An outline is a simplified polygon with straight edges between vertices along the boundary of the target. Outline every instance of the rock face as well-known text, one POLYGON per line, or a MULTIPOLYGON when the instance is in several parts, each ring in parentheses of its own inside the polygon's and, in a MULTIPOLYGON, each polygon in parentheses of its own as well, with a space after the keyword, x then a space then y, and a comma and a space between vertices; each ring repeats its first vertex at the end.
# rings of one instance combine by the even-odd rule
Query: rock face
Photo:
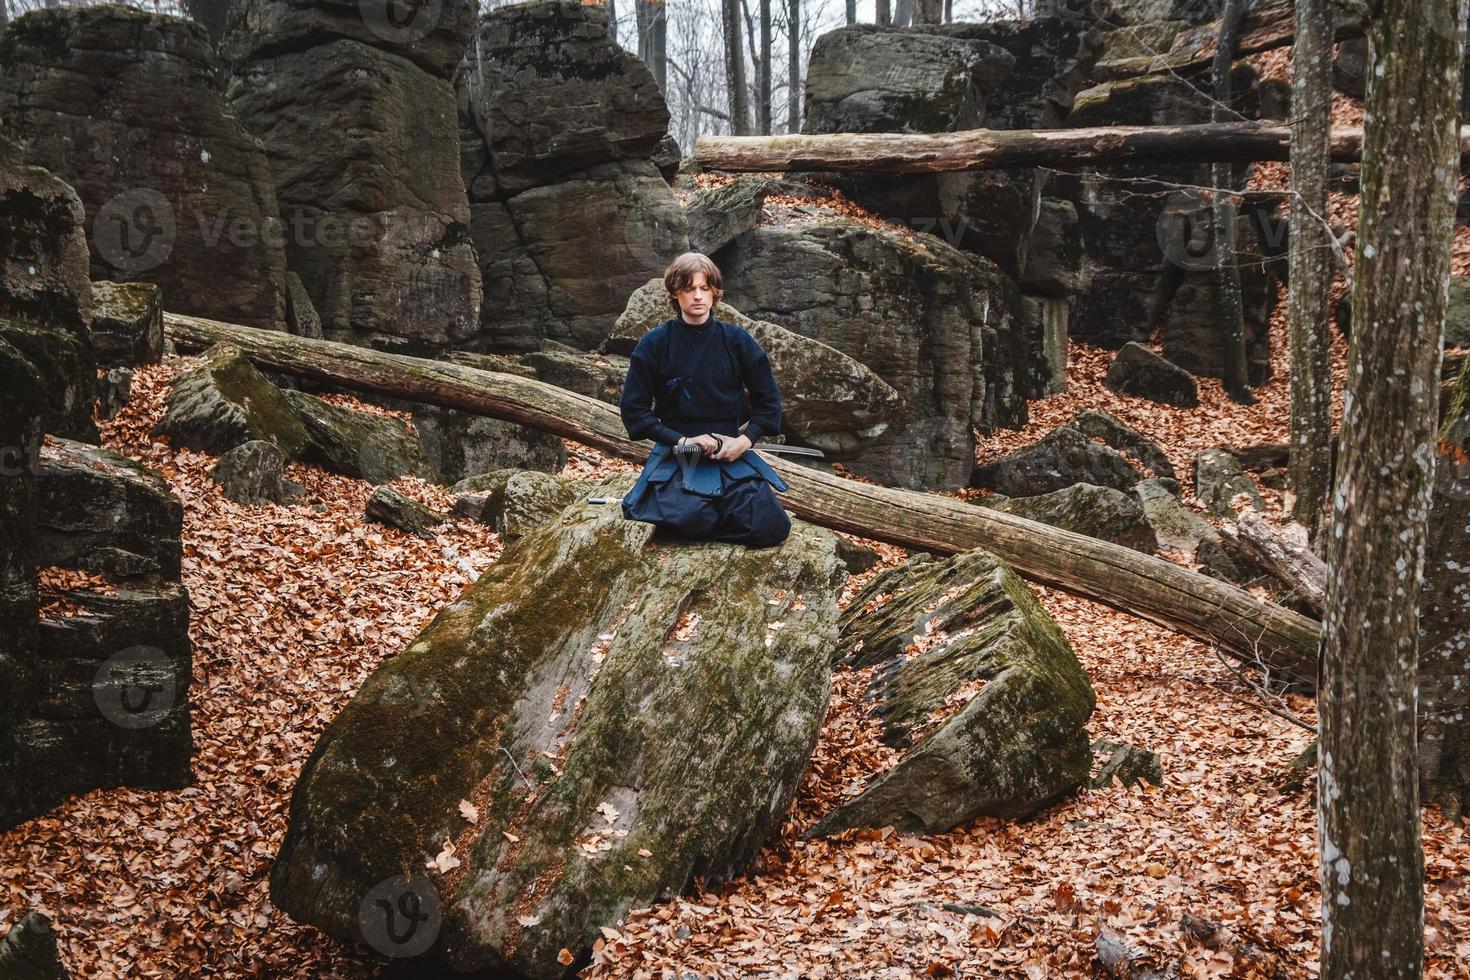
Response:
POLYGON ((726 278, 725 300, 754 319, 765 320, 819 341, 868 366, 904 400, 891 425, 865 452, 845 464, 849 469, 880 482, 911 488, 963 486, 973 466, 974 427, 984 431, 1025 422, 1027 397, 1041 392, 1048 373, 1041 352, 1041 337, 1028 333, 1018 290, 993 264, 925 235, 906 236, 835 215, 782 225, 763 224, 737 237, 713 256, 726 278))
MULTIPOLYGON (((1190 371, 1219 376, 1222 366, 1219 337, 1221 319, 1210 270, 1216 253, 1206 200, 1200 193, 1178 189, 1211 184, 1208 164, 1148 164, 1110 166, 1088 175, 1060 175, 1053 179, 1047 193, 1075 203, 1081 242, 1080 288, 1072 299, 1070 336, 1111 349, 1150 338, 1158 324, 1164 323, 1166 347, 1191 358, 1190 371)), ((1211 99, 1188 82, 1172 76, 1149 76, 1105 83, 1079 93, 1065 125, 1075 127, 1122 125, 1182 125, 1209 121, 1211 99)), ((1238 243, 1252 383, 1261 384, 1269 373, 1268 324, 1276 296, 1277 265, 1263 260, 1280 253, 1286 244, 1279 225, 1261 203, 1253 201, 1242 212, 1238 243)), ((1232 86, 1240 95, 1235 107, 1246 119, 1257 115, 1255 71, 1243 65, 1236 68, 1232 86)), ((1236 184, 1242 187, 1248 171, 1244 166, 1235 171, 1236 184)))
POLYGON ((109 580, 105 587, 44 585, 39 592, 38 619, 31 619, 34 642, 30 662, 22 665, 21 697, 0 715, 11 726, 0 734, 0 783, 0 826, 6 827, 44 812, 74 794, 98 787, 174 788, 189 784, 192 743, 187 693, 191 678, 187 593, 180 583, 182 506, 161 476, 111 451, 62 438, 43 446, 34 467, 34 509, 24 516, 32 583, 36 567, 76 569, 109 580))
POLYGON ((1086 725, 1096 698, 1063 633, 1021 579, 992 555, 977 549, 938 562, 920 556, 875 578, 852 601, 842 619, 841 649, 854 665, 887 664, 868 690, 888 743, 910 747, 901 759, 854 798, 821 820, 807 836, 820 836, 851 827, 892 825, 902 832, 942 833, 978 815, 1025 817, 1087 781, 1092 764, 1086 725), (904 649, 915 637, 933 632, 941 638, 922 652, 904 660, 904 649), (946 708, 957 700, 963 706, 945 718, 946 708))
POLYGON ((204 30, 190 20, 111 5, 36 10, 14 21, 0 41, 0 116, 28 162, 47 167, 78 190, 85 207, 93 278, 158 283, 169 310, 273 329, 283 329, 285 263, 276 197, 265 158, 224 98, 218 62, 204 30))
MULTIPOLYGON (((850 460, 857 457, 883 435, 898 417, 902 401, 897 391, 875 371, 828 344, 766 321, 752 319, 724 301, 717 303, 712 316, 745 328, 767 353, 782 396, 782 432, 805 445, 821 448, 830 459, 850 460)), ((603 349, 628 355, 647 331, 673 316, 662 280, 655 278, 634 292, 603 349)), ((527 362, 538 355, 525 355, 527 362)))
POLYGON ((45 404, 38 424, 47 432, 91 442, 99 438, 91 412, 96 400, 96 362, 90 334, 92 300, 83 207, 76 193, 47 169, 22 165, 0 153, 0 338, 15 359, 7 371, 40 377, 45 404))
MULTIPOLYGON (((424 356, 471 338, 479 330, 480 272, 470 242, 468 202, 459 169, 455 98, 449 75, 468 42, 473 6, 468 0, 448 0, 415 8, 406 24, 390 0, 348 5, 324 0, 249 0, 233 6, 221 51, 232 73, 228 96, 244 124, 264 145, 280 202, 289 265, 299 276, 326 339, 424 356)), ((316 320, 298 308, 298 330, 316 320)))
MULTIPOLYGON (((301 772, 285 840, 272 868, 271 900, 290 915, 343 939, 365 941, 386 955, 423 955, 461 972, 507 970, 524 977, 563 977, 572 969, 557 960, 561 948, 584 958, 594 940, 629 908, 677 894, 696 873, 721 881, 747 866, 789 807, 824 717, 830 691, 829 657, 836 638, 836 595, 844 575, 830 532, 799 522, 777 552, 757 556, 738 545, 653 541, 651 525, 624 521, 608 509, 579 503, 508 548, 500 561, 436 617, 408 649, 379 667, 323 734, 301 772), (420 945, 396 948, 374 901, 409 894, 437 916, 420 945)), ((609 480, 607 495, 624 493, 632 478, 609 480)))
MULTIPOLYGON (((1099 44, 1096 31, 1079 18, 898 28, 857 25, 834 30, 818 39, 810 59, 804 132, 949 132, 981 127, 1005 129, 1056 125, 1070 108, 1072 97, 1085 83, 1099 44)), ((1027 242, 1037 219, 1042 182, 1036 169, 1022 169, 899 176, 822 172, 820 179, 884 218, 941 236, 946 242, 994 261, 1007 275, 1017 279, 1025 268, 1027 242)))
POLYGON ((570 0, 504 6, 486 11, 453 81, 458 95, 463 178, 470 196, 472 234, 484 285, 481 334, 473 348, 503 352, 536 350, 546 338, 587 351, 602 343, 630 293, 688 248, 688 227, 683 211, 654 161, 668 132, 669 113, 649 69, 609 38, 605 8, 570 0))

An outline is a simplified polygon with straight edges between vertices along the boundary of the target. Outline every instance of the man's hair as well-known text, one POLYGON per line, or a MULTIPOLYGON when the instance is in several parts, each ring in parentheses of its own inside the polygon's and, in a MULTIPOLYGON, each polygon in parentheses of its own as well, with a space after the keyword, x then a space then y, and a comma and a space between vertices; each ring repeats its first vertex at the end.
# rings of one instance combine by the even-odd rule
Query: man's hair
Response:
POLYGON ((676 258, 666 269, 663 277, 670 305, 676 315, 681 311, 675 294, 690 285, 695 273, 703 273, 707 284, 713 288, 715 304, 720 301, 723 293, 722 278, 720 271, 713 261, 705 254, 695 251, 689 251, 676 258))

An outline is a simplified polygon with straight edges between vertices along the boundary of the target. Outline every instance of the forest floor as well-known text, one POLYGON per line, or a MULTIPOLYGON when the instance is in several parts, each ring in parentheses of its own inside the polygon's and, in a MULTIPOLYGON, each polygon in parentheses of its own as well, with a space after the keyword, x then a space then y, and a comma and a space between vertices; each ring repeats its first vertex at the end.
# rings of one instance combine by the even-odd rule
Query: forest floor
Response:
MULTIPOLYGON (((1246 974, 1242 963, 1273 964, 1282 976, 1312 976, 1317 952, 1318 900, 1313 779, 1287 785, 1288 764, 1311 740, 1310 732, 1264 710, 1204 645, 1122 613, 1045 587, 1041 600, 1061 624, 1098 693, 1090 734, 1158 751, 1166 774, 1163 787, 1085 789, 1025 823, 981 818, 943 835, 851 831, 823 841, 799 841, 800 832, 894 760, 859 700, 869 670, 838 669, 829 716, 792 813, 748 876, 628 915, 601 940, 587 977, 682 975, 846 977, 1087 975, 1103 933, 1152 962, 1193 976, 1246 974), (1225 949, 1211 950, 1180 925, 1186 914, 1224 926, 1225 949), (993 915, 948 911, 943 903, 986 906, 993 915)), ((295 462, 287 470, 322 502, 248 508, 225 501, 207 475, 215 459, 151 437, 171 377, 196 359, 171 357, 135 373, 132 399, 118 418, 100 421, 105 443, 161 472, 184 502, 183 579, 191 598, 195 783, 181 791, 97 790, 0 836, 0 930, 34 906, 53 918, 64 961, 77 977, 361 977, 385 975, 383 963, 288 919, 268 900, 268 869, 285 833, 291 790, 316 737, 378 665, 404 648, 434 614, 499 557, 500 539, 481 524, 454 518, 427 541, 361 519, 370 485, 295 462)), ((1108 353, 1073 345, 1070 390, 1033 406, 1032 425, 981 445, 985 459, 1031 439, 1085 407, 1104 407, 1163 443, 1184 475, 1196 448, 1283 439, 1286 370, 1261 389, 1255 407, 1233 405, 1206 379, 1201 409, 1188 412, 1116 395, 1101 384, 1108 353)), ((1429 975, 1451 977, 1470 959, 1470 832, 1424 812, 1429 975)), ((569 443, 571 474, 636 469, 569 443)), ((444 510, 452 501, 441 487, 406 477, 393 486, 444 510)), ((1294 696, 1290 709, 1310 726, 1312 701, 1294 696)), ((877 543, 885 568, 905 558, 903 550, 877 543)), ((849 598, 875 569, 847 584, 849 598)))
MULTIPOLYGON (((826 724, 792 811, 749 875, 629 914, 605 932, 583 977, 746 976, 860 978, 1093 975, 1099 944, 1133 950, 1136 962, 1185 976, 1308 977, 1317 973, 1319 902, 1314 777, 1289 771, 1312 732, 1265 710, 1209 647, 1149 623, 1048 587, 1035 590, 1063 628, 1098 694, 1090 734, 1155 750, 1163 757, 1164 785, 1082 790, 1025 823, 981 818, 941 835, 852 830, 822 841, 801 841, 800 833, 896 759, 860 701, 870 670, 838 669, 826 724), (1195 919, 1221 927, 1207 945, 1195 919), (944 906, 985 906, 984 914, 944 906)), ((215 459, 150 436, 172 376, 196 359, 170 357, 135 371, 132 399, 117 419, 99 421, 105 444, 161 472, 184 503, 183 581, 189 592, 195 782, 179 791, 96 790, 0 836, 0 933, 34 907, 53 919, 63 961, 76 977, 228 977, 357 978, 390 975, 383 961, 289 920, 268 899, 268 869, 285 833, 292 787, 316 739, 373 670, 408 645, 431 618, 500 556, 500 538, 472 520, 453 518, 426 540, 362 520, 371 485, 294 462, 286 470, 321 502, 249 508, 226 501, 207 475, 215 459)), ((979 440, 977 462, 1032 442, 1084 408, 1104 408, 1165 447, 1192 501, 1191 458, 1201 448, 1285 441, 1289 407, 1285 304, 1272 319, 1273 375, 1251 407, 1229 402, 1217 381, 1202 378, 1200 408, 1180 409, 1115 394, 1102 383, 1112 353, 1073 343, 1067 392, 1032 404, 1029 425, 979 440)), ((1470 823, 1448 824, 1435 809, 1424 811, 1428 976, 1465 976, 1470 957, 1470 823)), ((637 469, 568 442, 571 475, 637 469)), ((392 486, 446 512, 452 498, 435 485, 405 477, 392 486)), ((884 556, 880 566, 848 582, 844 602, 872 575, 905 559, 904 550, 868 541, 884 556)), ((1456 273, 1470 272, 1470 228, 1456 230, 1456 273)), ((1257 167, 1253 187, 1283 186, 1284 166, 1257 167)), ((1357 199, 1335 194, 1332 219, 1350 225, 1357 199)), ((1311 699, 1289 696, 1289 708, 1307 727, 1315 724, 1311 699)), ((1332 359, 1340 388, 1347 351, 1338 337, 1332 359)), ((73 580, 47 570, 41 592, 73 580)), ((1338 123, 1352 122, 1353 106, 1342 104, 1338 123)), ((381 412, 344 395, 329 400, 381 412)), ((1284 500, 1266 491, 1277 518, 1284 500)))

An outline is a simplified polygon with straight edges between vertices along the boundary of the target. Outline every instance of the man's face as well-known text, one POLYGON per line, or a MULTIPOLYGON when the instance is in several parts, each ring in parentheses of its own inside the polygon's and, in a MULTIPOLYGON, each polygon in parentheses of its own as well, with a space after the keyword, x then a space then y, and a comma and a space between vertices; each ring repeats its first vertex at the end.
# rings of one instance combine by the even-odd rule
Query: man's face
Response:
POLYGON ((689 285, 675 293, 685 321, 692 323, 702 323, 710 316, 714 302, 714 289, 706 282, 705 275, 701 272, 695 272, 689 285))

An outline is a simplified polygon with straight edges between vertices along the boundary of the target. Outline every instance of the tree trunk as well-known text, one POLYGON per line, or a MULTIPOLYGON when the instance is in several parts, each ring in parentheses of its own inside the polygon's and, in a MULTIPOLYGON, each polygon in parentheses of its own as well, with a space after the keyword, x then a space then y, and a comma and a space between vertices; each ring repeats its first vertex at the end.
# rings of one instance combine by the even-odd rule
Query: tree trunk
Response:
MULTIPOLYGON (((1307 686, 1314 680, 1317 623, 1236 587, 1128 548, 945 497, 850 481, 777 458, 769 461, 791 487, 781 501, 793 515, 819 525, 910 548, 947 555, 982 546, 1012 565, 1020 575, 1100 601, 1210 643, 1242 661, 1307 686)), ((527 378, 192 317, 165 313, 166 333, 180 349, 197 350, 222 340, 233 344, 260 366, 525 424, 638 463, 647 458, 646 444, 628 440, 617 409, 600 401, 527 378)))
POLYGON ((937 25, 942 23, 944 11, 944 5, 943 0, 914 0, 912 23, 916 25, 937 25))
POLYGON ((1289 252, 1289 306, 1292 388, 1289 482, 1295 495, 1293 519, 1305 527, 1318 554, 1325 550, 1320 533, 1324 521, 1329 479, 1332 436, 1330 350, 1331 315, 1329 293, 1333 267, 1328 221, 1328 140, 1331 124, 1332 9, 1328 0, 1297 0, 1292 76, 1291 198, 1289 252))
POLYGON ((758 127, 761 134, 770 135, 772 131, 772 29, 771 0, 759 0, 760 30, 760 56, 758 62, 758 127))
POLYGON ((913 0, 896 0, 894 7, 892 19, 892 26, 899 27, 906 27, 911 25, 913 0))
POLYGON ((1322 977, 1420 977, 1423 963, 1423 861, 1420 827, 1416 726, 1419 599, 1435 461, 1437 393, 1456 195, 1464 6, 1436 0, 1401 0, 1377 5, 1369 29, 1370 53, 1348 378, 1328 544, 1329 581, 1320 660, 1318 804, 1321 854, 1322 977))
POLYGON ((659 92, 667 95, 666 26, 667 28, 666 6, 663 0, 643 0, 648 6, 649 37, 647 62, 654 75, 659 92))
POLYGON ((722 0, 721 8, 725 44, 726 78, 730 110, 731 131, 736 136, 747 136, 750 132, 750 119, 745 74, 744 54, 742 48, 739 0, 722 0))
MULTIPOLYGON (((1212 164, 1212 229, 1215 247, 1215 291, 1222 319, 1220 326, 1225 335, 1222 384, 1227 394, 1236 403, 1253 404, 1256 399, 1250 390, 1243 304, 1237 257, 1236 209, 1234 199, 1233 165, 1226 161, 1212 164)), ((1219 28, 1213 67, 1214 102, 1210 105, 1212 122, 1221 123, 1233 114, 1231 74, 1244 6, 1243 0, 1226 0, 1219 28)))
POLYGON ((800 0, 789 0, 788 7, 789 24, 788 29, 788 42, 789 81, 788 92, 788 133, 799 133, 801 129, 801 113, 803 90, 801 66, 801 37, 800 0))
MULTIPOLYGON (((704 170, 743 171, 835 171, 881 173, 927 173, 1040 166, 1058 168, 1117 163, 1236 162, 1289 159, 1290 127, 1237 122, 1170 126, 1124 126, 1049 130, 975 130, 929 134, 870 133, 802 134, 744 138, 701 136, 695 144, 694 157, 704 170)), ((1333 129, 1328 142, 1331 159, 1338 162, 1358 161, 1364 133, 1358 127, 1333 129)), ((1461 137, 1461 158, 1470 160, 1470 138, 1461 137)))
POLYGON ((880 26, 889 26, 892 22, 892 13, 890 0, 875 0, 875 23, 880 26))
POLYGON ((857 23, 857 7, 856 0, 846 0, 846 25, 851 26, 857 23))
POLYGON ((1459 369, 1458 382, 1441 429, 1420 610, 1420 646, 1419 777, 1425 801, 1439 804, 1448 820, 1459 819, 1470 807, 1470 560, 1470 413, 1470 364, 1459 369))
POLYGON ((606 8, 608 16, 609 28, 609 35, 614 44, 618 43, 617 11, 616 6, 616 0, 606 0, 606 8))

